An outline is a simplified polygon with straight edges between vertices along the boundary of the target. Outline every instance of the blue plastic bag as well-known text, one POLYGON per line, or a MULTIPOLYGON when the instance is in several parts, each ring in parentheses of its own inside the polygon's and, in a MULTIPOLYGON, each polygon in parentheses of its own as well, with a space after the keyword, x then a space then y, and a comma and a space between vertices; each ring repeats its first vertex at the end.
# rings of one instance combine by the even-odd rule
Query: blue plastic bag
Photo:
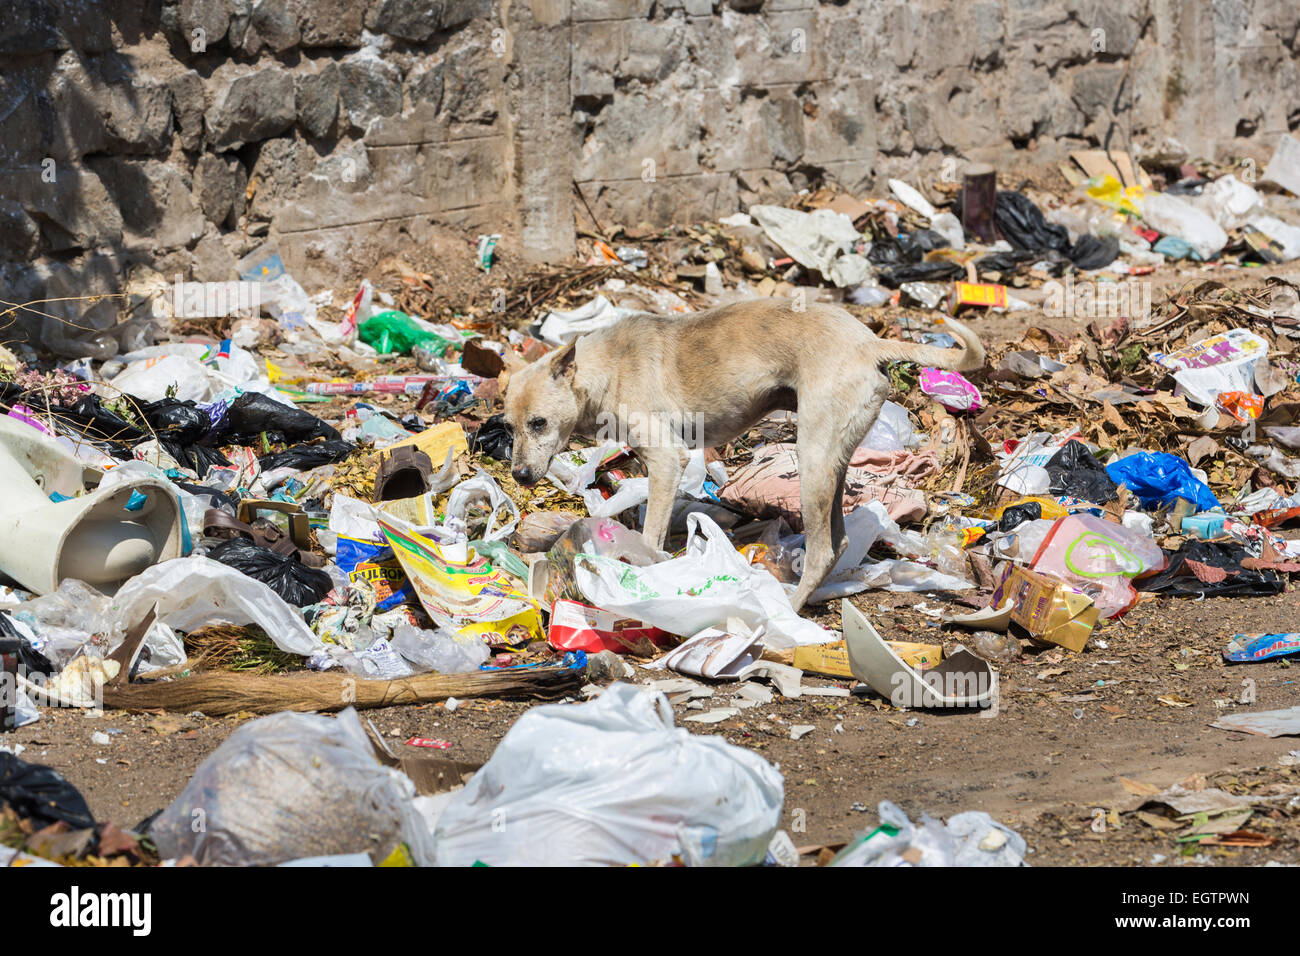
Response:
POLYGON ((1138 497, 1145 508, 1153 508, 1169 504, 1175 498, 1180 497, 1193 502, 1199 511, 1207 511, 1219 507, 1219 503, 1210 488, 1194 476, 1188 463, 1175 455, 1159 452, 1139 452, 1107 465, 1106 472, 1112 481, 1126 486, 1138 497))

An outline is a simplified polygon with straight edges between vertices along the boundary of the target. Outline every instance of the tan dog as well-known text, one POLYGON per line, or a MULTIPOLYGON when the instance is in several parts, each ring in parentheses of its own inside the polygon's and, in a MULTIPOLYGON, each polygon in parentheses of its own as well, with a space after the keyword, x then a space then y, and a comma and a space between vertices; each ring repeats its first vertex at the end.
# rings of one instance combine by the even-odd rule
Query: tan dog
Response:
POLYGON ((572 433, 607 432, 617 422, 619 434, 644 462, 650 478, 644 537, 658 549, 664 544, 681 475, 691 447, 724 446, 774 410, 798 411, 797 449, 806 540, 805 568, 792 604, 797 612, 832 569, 847 546, 841 502, 848 459, 874 423, 890 390, 885 365, 899 360, 947 370, 974 370, 983 364, 985 352, 976 334, 953 320, 947 326, 964 347, 948 349, 877 338, 863 323, 838 306, 813 304, 797 311, 788 300, 756 299, 685 316, 633 315, 608 328, 587 334, 528 366, 514 365, 506 385, 504 419, 514 432, 512 475, 520 484, 531 485, 543 479, 555 454, 566 449, 572 433))

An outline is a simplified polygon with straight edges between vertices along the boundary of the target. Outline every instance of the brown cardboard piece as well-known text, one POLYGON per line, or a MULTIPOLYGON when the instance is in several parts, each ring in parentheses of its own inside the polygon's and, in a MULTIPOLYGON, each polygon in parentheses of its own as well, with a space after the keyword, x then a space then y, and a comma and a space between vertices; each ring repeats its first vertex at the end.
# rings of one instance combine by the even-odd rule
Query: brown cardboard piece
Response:
POLYGON ((1108 158, 1105 150, 1095 149, 1093 150, 1081 150, 1070 153, 1070 159, 1080 167, 1088 178, 1104 175, 1110 175, 1127 186, 1139 185, 1149 189, 1151 185, 1150 177, 1140 166, 1135 170, 1130 155, 1125 151, 1112 149, 1108 158))
POLYGON ((397 756, 384 742, 373 724, 367 721, 369 734, 376 757, 382 765, 399 770, 408 776, 414 784, 418 795, 429 796, 461 787, 484 765, 480 762, 461 761, 408 747, 402 749, 414 751, 397 756))

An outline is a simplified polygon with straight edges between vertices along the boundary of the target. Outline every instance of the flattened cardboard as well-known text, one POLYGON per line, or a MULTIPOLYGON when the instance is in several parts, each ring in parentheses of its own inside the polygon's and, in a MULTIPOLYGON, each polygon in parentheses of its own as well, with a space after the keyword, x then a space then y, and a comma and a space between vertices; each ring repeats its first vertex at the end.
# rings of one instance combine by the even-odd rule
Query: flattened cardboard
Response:
MULTIPOLYGON (((844 640, 825 644, 796 646, 793 652, 793 666, 804 671, 837 678, 854 678, 844 640)), ((886 641, 905 664, 917 670, 933 667, 942 662, 942 645, 897 641, 886 641)))

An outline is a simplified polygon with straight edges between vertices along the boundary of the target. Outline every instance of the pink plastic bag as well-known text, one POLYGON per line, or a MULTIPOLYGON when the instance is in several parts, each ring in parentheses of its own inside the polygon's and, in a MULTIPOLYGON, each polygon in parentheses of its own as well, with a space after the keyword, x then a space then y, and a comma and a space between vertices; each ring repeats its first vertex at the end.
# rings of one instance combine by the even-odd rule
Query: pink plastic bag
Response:
POLYGON ((1163 570, 1168 564, 1164 553, 1151 537, 1086 513, 1079 513, 1057 519, 1034 556, 1031 569, 1060 579, 1092 598, 1103 619, 1114 617, 1130 608, 1138 596, 1130 580, 1145 572, 1163 570))
POLYGON ((982 396, 978 389, 959 373, 931 368, 922 368, 920 375, 920 386, 923 393, 932 396, 950 411, 978 411, 982 406, 982 396))

